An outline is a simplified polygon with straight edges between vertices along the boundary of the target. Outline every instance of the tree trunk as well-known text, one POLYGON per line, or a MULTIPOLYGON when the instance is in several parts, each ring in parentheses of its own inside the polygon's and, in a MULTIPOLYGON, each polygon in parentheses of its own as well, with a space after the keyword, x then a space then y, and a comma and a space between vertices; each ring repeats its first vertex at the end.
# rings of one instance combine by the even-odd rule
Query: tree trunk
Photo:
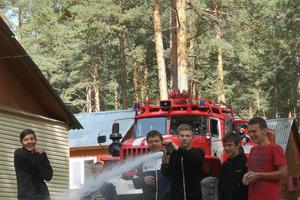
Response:
POLYGON ((139 89, 138 87, 139 83, 138 78, 139 80, 138 69, 138 68, 136 64, 134 64, 133 69, 133 84, 135 99, 137 102, 139 99, 139 89))
POLYGON ((127 73, 125 63, 125 37, 124 33, 121 33, 120 38, 120 66, 121 72, 122 94, 122 107, 123 109, 127 109, 128 108, 127 95, 127 87, 126 83, 127 79, 127 73))
MULTIPOLYGON (((191 81, 191 93, 193 97, 197 99, 198 98, 197 87, 197 83, 195 81, 191 80, 190 83, 191 81)), ((192 67, 191 65, 192 70, 195 70, 195 57, 192 61, 192 67)))
POLYGON ((116 78, 114 81, 114 106, 115 110, 118 110, 118 84, 116 78))
POLYGON ((248 103, 249 109, 249 119, 253 117, 253 109, 251 100, 249 98, 249 105, 248 103))
POLYGON ((275 92, 274 96, 275 100, 274 106, 275 116, 277 118, 279 118, 279 108, 280 110, 279 105, 279 86, 278 79, 276 76, 275 85, 275 92))
POLYGON ((144 101, 148 95, 147 89, 148 85, 147 82, 148 84, 148 67, 146 66, 143 71, 144 72, 143 77, 143 82, 141 92, 141 101, 144 101))
POLYGON ((179 27, 177 34, 178 55, 178 87, 181 91, 183 90, 188 91, 188 77, 187 72, 188 74, 187 57, 187 38, 186 27, 187 23, 186 12, 186 1, 184 0, 177 0, 177 4, 176 5, 178 13, 179 27))
POLYGON ((86 110, 85 108, 86 112, 90 113, 88 112, 92 112, 92 90, 91 86, 86 86, 86 110))
POLYGON ((18 11, 18 40, 21 45, 23 42, 23 28, 22 30, 23 24, 23 0, 19 0, 18 11))
MULTIPOLYGON (((295 109, 297 121, 299 126, 298 129, 299 131, 300 129, 300 101, 298 98, 296 105, 296 109, 295 109)), ((298 73, 298 84, 297 91, 299 97, 300 95, 300 73, 298 73)))
MULTIPOLYGON (((218 92, 218 100, 221 101, 225 102, 226 101, 225 96, 224 85, 224 81, 223 62, 223 54, 222 49, 220 46, 220 42, 222 39, 222 30, 217 20, 215 23, 215 35, 217 42, 218 40, 219 45, 217 48, 217 87, 219 91, 218 92)), ((214 6, 213 10, 215 11, 214 14, 217 18, 218 17, 219 7, 216 1, 213 6, 214 6)))
POLYGON ((258 83, 255 83, 255 98, 256 104, 257 114, 258 112, 260 116, 261 115, 264 113, 261 113, 261 109, 260 96, 260 87, 258 83))
POLYGON ((93 82, 94 98, 94 111, 96 112, 100 112, 101 110, 100 92, 100 81, 99 76, 98 65, 94 64, 91 67, 91 74, 93 82))
POLYGON ((178 56, 177 37, 177 25, 178 27, 177 19, 176 0, 171 0, 170 17, 170 32, 171 30, 170 37, 170 51, 171 49, 170 56, 171 75, 171 87, 174 88, 178 88, 178 56))
POLYGON ((153 0, 153 14, 154 30, 155 36, 156 52, 158 69, 159 79, 160 99, 162 99, 163 100, 168 98, 167 91, 167 87, 166 70, 165 65, 164 56, 163 39, 161 29, 160 14, 158 0, 153 0))

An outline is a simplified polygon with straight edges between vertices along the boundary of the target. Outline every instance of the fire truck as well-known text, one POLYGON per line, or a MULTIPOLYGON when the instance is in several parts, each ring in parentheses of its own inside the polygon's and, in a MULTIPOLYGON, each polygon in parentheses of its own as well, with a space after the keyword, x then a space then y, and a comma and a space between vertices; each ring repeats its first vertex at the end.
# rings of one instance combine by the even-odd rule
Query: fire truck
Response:
MULTIPOLYGON (((110 161, 125 160, 130 157, 135 157, 147 153, 148 149, 146 139, 146 134, 152 130, 158 130, 163 136, 164 140, 170 140, 178 145, 179 141, 175 133, 177 128, 181 124, 188 124, 192 126, 195 132, 195 138, 192 145, 195 147, 201 148, 205 151, 206 165, 209 168, 210 176, 218 176, 220 166, 225 157, 223 150, 222 138, 227 133, 247 124, 247 120, 236 119, 230 106, 223 103, 214 101, 206 98, 190 98, 189 94, 185 92, 174 91, 169 94, 168 100, 146 100, 144 104, 137 102, 134 103, 134 110, 136 113, 134 119, 132 136, 121 143, 120 140, 122 136, 119 132, 119 125, 118 121, 123 119, 116 120, 113 125, 112 132, 110 136, 112 143, 109 147, 109 151, 113 157, 110 161)), ((137 194, 142 192, 134 189, 130 180, 127 182, 127 186, 124 187, 126 180, 124 181, 119 181, 117 187, 118 193, 123 194, 137 194), (120 185, 123 185, 124 191, 120 185)), ((245 154, 249 153, 251 148, 256 144, 249 142, 244 145, 245 154)), ((98 142, 101 143, 105 141, 104 137, 99 135, 98 142)), ((125 179, 130 179, 128 174, 125 179)))

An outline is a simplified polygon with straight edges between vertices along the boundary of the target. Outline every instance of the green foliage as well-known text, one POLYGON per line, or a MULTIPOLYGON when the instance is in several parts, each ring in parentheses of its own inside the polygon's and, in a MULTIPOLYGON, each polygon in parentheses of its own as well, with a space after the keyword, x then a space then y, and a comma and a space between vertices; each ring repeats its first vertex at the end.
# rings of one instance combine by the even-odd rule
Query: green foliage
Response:
MULTIPOLYGON (((92 0, 88 1, 78 0, 36 0, 31 3, 27 1, 0 1, 0 7, 13 21, 17 19, 19 7, 23 10, 23 24, 22 29, 15 27, 15 31, 22 34, 23 38, 22 44, 36 62, 52 85, 67 105, 75 112, 86 111, 87 97, 86 87, 94 87, 95 83, 91 70, 93 65, 97 67, 99 77, 96 81, 100 86, 101 109, 106 110, 114 109, 115 104, 121 105, 122 100, 121 96, 120 55, 120 36, 123 32, 125 36, 125 48, 127 77, 127 92, 129 104, 138 98, 159 98, 159 92, 152 17, 152 2, 144 0, 106 0, 100 1, 92 0), (118 102, 115 102, 115 85, 117 81, 118 102)), ((221 1, 204 0, 198 1, 192 0, 188 5, 187 13, 188 19, 188 36, 189 40, 188 59, 190 67, 194 62, 194 66, 190 68, 189 77, 191 81, 195 82, 197 91, 200 96, 216 99, 218 97, 216 85, 217 79, 216 67, 217 63, 217 47, 222 49, 226 103, 231 103, 235 111, 242 117, 249 117, 249 112, 270 117, 280 116, 285 117, 294 112, 300 105, 299 101, 300 65, 299 51, 300 41, 300 3, 296 0, 276 0, 234 1, 225 0, 221 1), (220 27, 222 35, 221 39, 216 39, 216 26, 220 27), (216 3, 218 7, 218 14, 214 11, 216 3)), ((170 11, 169 7, 170 1, 160 1, 161 20, 163 28, 164 47, 166 51, 166 66, 169 66, 169 48, 170 32, 169 27, 170 11)))

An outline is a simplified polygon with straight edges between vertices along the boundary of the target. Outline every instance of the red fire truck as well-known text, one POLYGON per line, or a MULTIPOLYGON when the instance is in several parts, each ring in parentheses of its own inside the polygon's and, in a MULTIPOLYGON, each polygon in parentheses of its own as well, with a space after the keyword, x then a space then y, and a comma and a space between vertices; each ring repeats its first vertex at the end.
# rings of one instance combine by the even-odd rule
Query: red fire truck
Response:
MULTIPOLYGON (((192 126, 195 131, 195 138, 193 142, 193 147, 199 147, 205 150, 206 166, 208 166, 212 176, 218 176, 220 166, 224 158, 222 139, 225 134, 247 124, 247 120, 238 120, 234 118, 234 114, 231 107, 221 102, 215 102, 209 99, 203 98, 194 99, 189 97, 189 94, 185 92, 181 93, 177 91, 169 94, 169 100, 148 100, 143 104, 136 102, 134 105, 134 109, 136 113, 134 120, 132 137, 126 140, 121 144, 120 140, 122 136, 119 132, 119 126, 118 119, 113 125, 112 133, 110 136, 113 142, 109 147, 109 152, 115 157, 111 160, 125 160, 129 157, 133 157, 138 156, 147 152, 146 134, 152 130, 158 130, 163 136, 164 140, 171 140, 177 144, 179 143, 177 136, 175 135, 175 131, 179 125, 184 123, 192 126)), ((250 152, 250 150, 255 144, 250 142, 244 145, 244 149, 246 154, 250 152)), ((101 136, 97 139, 99 143, 103 142, 103 138, 101 136)), ((131 186, 125 186, 127 193, 129 193, 131 186)), ((132 188, 133 193, 137 193, 139 192, 132 188)), ((119 185, 124 183, 118 182, 119 185)), ((125 191, 119 193, 126 193, 125 191)))

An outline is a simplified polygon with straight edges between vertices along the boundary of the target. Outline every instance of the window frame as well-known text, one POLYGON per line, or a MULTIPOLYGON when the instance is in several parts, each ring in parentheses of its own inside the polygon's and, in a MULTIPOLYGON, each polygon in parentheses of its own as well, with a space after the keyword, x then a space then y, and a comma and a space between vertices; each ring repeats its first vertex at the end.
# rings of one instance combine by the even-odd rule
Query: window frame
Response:
POLYGON ((97 160, 96 156, 94 157, 88 157, 70 158, 69 161, 69 178, 70 182, 69 183, 69 189, 79 189, 84 185, 85 175, 85 169, 84 162, 88 160, 93 160, 94 162, 94 164, 97 160), (74 184, 74 178, 73 176, 74 172, 74 168, 72 167, 73 163, 79 163, 79 172, 77 172, 75 173, 80 175, 80 185, 74 184))

